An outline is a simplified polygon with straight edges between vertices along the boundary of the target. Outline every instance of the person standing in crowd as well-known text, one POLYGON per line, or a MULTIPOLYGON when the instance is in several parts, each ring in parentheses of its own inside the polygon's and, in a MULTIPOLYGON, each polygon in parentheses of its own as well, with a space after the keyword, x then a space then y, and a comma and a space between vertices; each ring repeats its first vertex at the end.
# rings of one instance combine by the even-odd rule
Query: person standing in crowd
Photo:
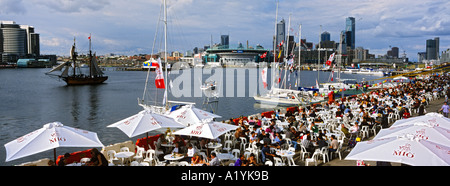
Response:
POLYGON ((447 117, 448 117, 449 113, 449 107, 447 103, 448 102, 444 102, 444 104, 439 111, 442 111, 444 116, 447 117))

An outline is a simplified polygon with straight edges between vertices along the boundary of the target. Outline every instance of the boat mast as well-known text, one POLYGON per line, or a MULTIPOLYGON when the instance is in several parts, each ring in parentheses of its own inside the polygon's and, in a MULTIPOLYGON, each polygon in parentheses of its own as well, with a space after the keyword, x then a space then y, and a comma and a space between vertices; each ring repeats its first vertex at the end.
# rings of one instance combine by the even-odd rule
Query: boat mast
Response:
POLYGON ((276 62, 276 48, 277 42, 276 44, 277 32, 277 23, 278 7, 278 3, 279 3, 277 0, 276 9, 275 24, 275 32, 273 44, 273 54, 274 58, 273 62, 276 62))
POLYGON ((77 55, 75 49, 76 51, 75 40, 76 40, 74 36, 74 43, 72 47, 71 53, 73 62, 73 76, 77 75, 76 74, 76 61, 77 55))
POLYGON ((89 73, 90 77, 93 77, 93 73, 92 68, 93 68, 92 64, 93 65, 92 61, 92 57, 91 44, 91 33, 88 39, 89 39, 89 73))
POLYGON ((320 55, 321 41, 321 39, 322 25, 320 25, 319 37, 318 52, 318 65, 317 69, 318 73, 318 81, 320 81, 320 74, 319 76, 320 72, 320 57, 321 59, 320 55))
POLYGON ((299 50, 298 65, 298 73, 297 80, 298 78, 298 83, 297 87, 302 87, 300 86, 300 82, 301 78, 300 80, 301 68, 301 49, 302 45, 301 40, 301 29, 302 25, 300 23, 299 28, 299 50))
POLYGON ((168 78, 167 74, 168 74, 167 70, 168 68, 167 51, 167 7, 166 0, 164 0, 164 35, 164 39, 165 47, 164 51, 165 65, 165 77, 166 77, 164 81, 165 85, 164 99, 165 101, 165 108, 168 109, 168 104, 167 91, 168 87, 167 84, 168 78))

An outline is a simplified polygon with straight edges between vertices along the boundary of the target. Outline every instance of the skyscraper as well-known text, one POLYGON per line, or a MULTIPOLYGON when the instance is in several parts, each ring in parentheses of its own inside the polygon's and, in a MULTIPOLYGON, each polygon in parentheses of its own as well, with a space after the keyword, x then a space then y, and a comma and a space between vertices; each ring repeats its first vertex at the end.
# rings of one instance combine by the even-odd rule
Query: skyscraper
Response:
POLYGON ((283 40, 284 42, 286 37, 285 30, 285 22, 283 18, 278 24, 277 22, 277 32, 276 41, 276 45, 279 45, 283 40))
POLYGON ((350 49, 355 49, 355 18, 353 17, 349 17, 347 18, 346 19, 346 31, 349 32, 350 32, 350 38, 349 42, 347 39, 347 46, 349 46, 352 48, 350 49))
POLYGON ((229 35, 221 35, 221 43, 222 47, 227 48, 229 48, 229 35))
POLYGON ((321 36, 321 42, 328 41, 330 41, 330 33, 326 31, 322 33, 321 36))
POLYGON ((434 39, 428 39, 426 42, 426 59, 429 60, 437 60, 439 57, 439 38, 437 37, 434 39))

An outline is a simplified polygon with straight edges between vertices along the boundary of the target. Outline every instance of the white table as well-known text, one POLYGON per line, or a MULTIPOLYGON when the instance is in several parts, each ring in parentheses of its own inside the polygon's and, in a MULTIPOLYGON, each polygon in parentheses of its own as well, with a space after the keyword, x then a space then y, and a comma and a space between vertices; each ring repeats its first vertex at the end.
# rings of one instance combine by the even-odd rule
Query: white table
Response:
POLYGON ((117 158, 121 158, 122 162, 121 166, 122 165, 123 166, 124 159, 132 157, 135 153, 133 152, 119 152, 115 154, 116 159, 117 158))
POLYGON ((170 154, 168 154, 164 156, 164 159, 170 161, 176 161, 180 160, 184 158, 184 155, 180 154, 174 154, 176 155, 170 154))
POLYGON ((295 154, 295 152, 283 150, 278 150, 277 149, 276 154, 282 157, 283 161, 284 164, 287 165, 286 163, 287 159, 292 158, 293 158, 293 157, 295 154))

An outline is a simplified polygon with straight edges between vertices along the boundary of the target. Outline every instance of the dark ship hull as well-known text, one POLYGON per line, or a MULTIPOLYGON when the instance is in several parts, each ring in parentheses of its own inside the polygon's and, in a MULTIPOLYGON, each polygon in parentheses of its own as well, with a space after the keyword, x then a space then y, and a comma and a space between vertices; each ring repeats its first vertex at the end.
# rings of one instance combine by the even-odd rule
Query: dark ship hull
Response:
POLYGON ((71 76, 67 77, 64 77, 63 79, 67 84, 68 85, 87 85, 96 84, 100 84, 107 80, 108 78, 108 76, 97 76, 93 77, 85 76, 71 76))

